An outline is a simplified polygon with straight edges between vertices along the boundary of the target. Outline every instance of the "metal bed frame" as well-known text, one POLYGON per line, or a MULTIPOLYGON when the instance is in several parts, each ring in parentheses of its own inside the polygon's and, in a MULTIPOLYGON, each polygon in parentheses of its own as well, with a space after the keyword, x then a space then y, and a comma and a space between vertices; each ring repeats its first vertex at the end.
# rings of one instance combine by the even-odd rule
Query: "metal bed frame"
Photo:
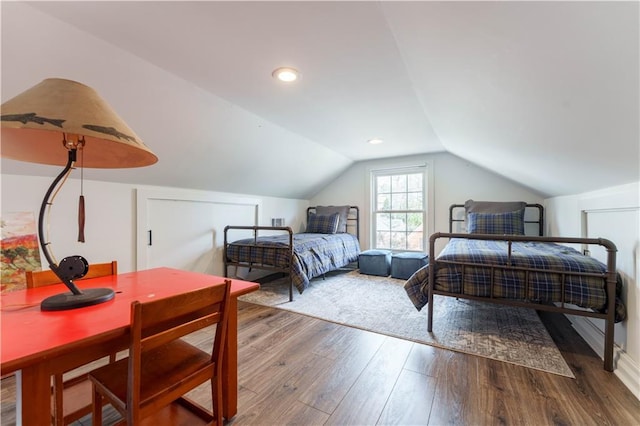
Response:
POLYGON ((464 219, 453 219, 453 213, 456 208, 465 207, 460 204, 455 204, 450 207, 449 233, 435 233, 430 236, 429 245, 430 249, 429 253, 435 253, 435 242, 440 238, 463 238, 467 239, 508 241, 508 259, 511 255, 512 242, 550 242, 566 244, 601 245, 606 249, 607 254, 606 271, 602 274, 571 272, 559 270, 550 270, 512 266, 508 261, 506 265, 488 265, 466 262, 445 261, 437 260, 435 256, 429 256, 429 278, 430 290, 428 296, 428 331, 432 332, 433 316, 433 294, 475 300, 512 306, 531 308, 539 310, 603 319, 605 323, 604 348, 604 370, 613 371, 614 334, 616 287, 616 255, 617 249, 614 243, 606 239, 549 237, 543 237, 543 207, 538 204, 526 204, 530 208, 537 208, 539 212, 538 220, 525 221, 527 223, 539 223, 539 236, 495 235, 456 233, 452 232, 454 222, 464 222, 464 219), (467 266, 486 268, 490 270, 490 276, 493 277, 496 270, 508 271, 513 270, 525 271, 525 287, 528 286, 528 277, 530 272, 542 272, 560 275, 562 284, 560 305, 553 304, 544 304, 522 300, 493 298, 494 285, 491 281, 490 297, 481 297, 464 294, 464 285, 459 292, 449 292, 435 289, 435 283, 436 269, 442 264, 452 264, 462 266, 462 282, 464 282, 464 271, 467 266), (607 305, 607 313, 602 313, 570 307, 565 304, 564 284, 566 275, 572 275, 598 277, 606 281, 607 305))
MULTIPOLYGON (((276 273, 288 274, 290 278, 289 283, 289 301, 293 301, 293 283, 291 276, 292 259, 294 254, 293 249, 293 237, 294 233, 291 227, 255 226, 233 226, 229 225, 224 228, 224 251, 223 255, 224 269, 224 276, 228 278, 228 267, 232 266, 253 269, 269 271, 276 273), (267 263, 264 260, 260 262, 252 262, 240 260, 234 261, 227 256, 227 249, 230 244, 238 244, 233 242, 228 242, 228 232, 234 230, 248 230, 253 232, 252 243, 242 244, 243 247, 248 247, 250 251, 263 249, 257 243, 260 232, 288 232, 289 240, 288 244, 281 247, 269 247, 269 250, 283 251, 288 262, 283 266, 278 266, 267 263)), ((347 232, 354 234, 359 241, 359 235, 360 222, 359 209, 357 206, 350 206, 349 213, 347 219, 347 232)), ((315 211, 316 207, 308 207, 306 211, 307 221, 311 213, 315 211)))

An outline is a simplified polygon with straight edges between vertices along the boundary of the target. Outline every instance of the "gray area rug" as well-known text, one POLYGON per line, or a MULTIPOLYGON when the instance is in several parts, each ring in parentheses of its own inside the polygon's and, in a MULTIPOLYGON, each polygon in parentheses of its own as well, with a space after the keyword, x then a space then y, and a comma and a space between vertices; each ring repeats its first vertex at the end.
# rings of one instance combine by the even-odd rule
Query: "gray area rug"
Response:
POLYGON ((341 324, 416 342, 511 363, 564 376, 575 378, 534 309, 517 308, 435 295, 433 333, 427 333, 427 310, 418 313, 403 289, 404 280, 360 274, 358 271, 340 271, 327 274, 326 279, 318 278, 311 281, 311 286, 301 295, 294 288, 294 302, 288 302, 288 278, 281 278, 261 285, 260 291, 241 296, 239 300, 295 312, 341 324))

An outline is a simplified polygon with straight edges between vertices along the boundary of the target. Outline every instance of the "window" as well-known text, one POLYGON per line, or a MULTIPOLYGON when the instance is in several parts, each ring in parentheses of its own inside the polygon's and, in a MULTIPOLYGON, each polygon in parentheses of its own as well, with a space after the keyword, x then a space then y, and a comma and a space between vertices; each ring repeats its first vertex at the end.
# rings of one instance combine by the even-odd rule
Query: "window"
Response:
POLYGON ((372 214, 373 244, 374 248, 398 251, 425 251, 426 217, 426 172, 425 167, 416 167, 391 170, 380 170, 372 172, 372 214))

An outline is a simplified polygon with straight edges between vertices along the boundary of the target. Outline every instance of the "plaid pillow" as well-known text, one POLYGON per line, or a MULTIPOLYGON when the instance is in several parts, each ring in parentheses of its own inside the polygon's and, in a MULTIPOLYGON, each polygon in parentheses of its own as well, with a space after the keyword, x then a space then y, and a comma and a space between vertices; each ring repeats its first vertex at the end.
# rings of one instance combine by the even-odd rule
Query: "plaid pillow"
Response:
POLYGON ((334 213, 339 213, 339 218, 338 228, 336 233, 347 233, 347 224, 350 206, 346 205, 347 206, 317 206, 315 213, 319 215, 330 215, 334 213))
POLYGON ((310 213, 308 218, 308 222, 307 227, 305 233, 312 233, 335 234, 337 230, 339 221, 339 213, 335 213, 330 215, 321 215, 310 213))
POLYGON ((468 218, 468 232, 472 234, 494 234, 503 235, 524 235, 524 221, 522 215, 522 211, 517 211, 498 213, 469 213, 468 218))

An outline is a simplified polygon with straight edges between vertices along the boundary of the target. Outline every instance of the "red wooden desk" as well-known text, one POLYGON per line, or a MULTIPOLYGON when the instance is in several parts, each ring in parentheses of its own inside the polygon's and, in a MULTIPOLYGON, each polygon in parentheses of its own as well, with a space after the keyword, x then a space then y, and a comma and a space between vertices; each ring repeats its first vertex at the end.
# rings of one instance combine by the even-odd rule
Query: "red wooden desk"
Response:
MULTIPOLYGON (((162 298, 221 282, 225 278, 167 268, 157 268, 148 270, 83 280, 76 283, 80 288, 103 287, 112 287, 117 294, 113 300, 97 305, 78 309, 54 312, 44 312, 40 310, 40 303, 44 298, 69 290, 62 284, 8 293, 1 295, 1 335, 0 370, 2 375, 21 370, 22 420, 24 425, 41 425, 50 423, 50 375, 80 366, 127 347, 130 318, 130 303, 135 300, 145 301, 154 298, 162 298)), ((229 420, 237 411, 237 297, 259 289, 258 283, 232 280, 230 310, 223 366, 223 415, 229 420)))

